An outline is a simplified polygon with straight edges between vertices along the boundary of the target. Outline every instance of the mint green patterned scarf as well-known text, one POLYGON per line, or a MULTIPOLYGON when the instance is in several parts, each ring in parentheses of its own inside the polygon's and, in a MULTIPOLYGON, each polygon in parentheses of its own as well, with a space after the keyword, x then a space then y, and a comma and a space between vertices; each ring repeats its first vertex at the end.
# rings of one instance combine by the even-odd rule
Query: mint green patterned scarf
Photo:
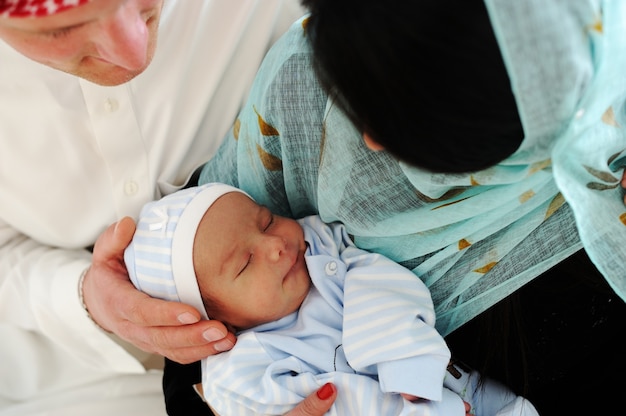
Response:
POLYGON ((298 217, 318 212, 324 221, 343 221, 358 246, 384 254, 413 270, 430 288, 437 314, 437 329, 446 335, 582 247, 581 240, 597 265, 621 296, 626 292, 618 266, 626 264, 626 244, 619 244, 626 232, 621 217, 625 211, 618 184, 619 172, 616 164, 624 148, 622 106, 626 75, 626 14, 623 2, 581 0, 525 1, 487 0, 487 6, 508 67, 526 136, 519 150, 499 165, 470 175, 433 174, 399 163, 386 152, 371 152, 364 145, 361 136, 321 90, 311 66, 311 52, 300 20, 271 50, 259 72, 246 105, 215 158, 205 165, 200 182, 221 181, 241 188, 279 214, 298 217))

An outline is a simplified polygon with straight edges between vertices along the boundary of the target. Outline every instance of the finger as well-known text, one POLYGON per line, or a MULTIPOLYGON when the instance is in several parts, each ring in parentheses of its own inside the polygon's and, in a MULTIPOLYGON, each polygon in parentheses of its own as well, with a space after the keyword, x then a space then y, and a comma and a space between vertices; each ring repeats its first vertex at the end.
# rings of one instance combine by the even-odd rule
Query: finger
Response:
MULTIPOLYGON (((221 322, 212 320, 210 321, 202 321, 192 325, 172 327, 154 327, 148 328, 151 343, 158 346, 164 350, 172 350, 187 347, 194 347, 203 346, 210 343, 218 342, 227 338, 234 344, 234 335, 230 334, 221 322)), ((225 351, 222 349, 216 352, 225 351)))
POLYGON ((329 410, 336 399, 337 395, 336 387, 331 383, 327 383, 306 398, 295 408, 285 416, 322 416, 329 410))
POLYGON ((200 312, 191 306, 183 303, 163 300, 151 297, 143 292, 138 290, 129 282, 123 282, 129 288, 124 298, 120 297, 115 300, 115 305, 126 320, 133 324, 147 327, 188 325, 198 323, 201 318, 200 312))
POLYGON ((106 263, 110 266, 112 261, 118 262, 123 260, 123 253, 125 249, 129 244, 132 239, 135 229, 135 222, 129 217, 124 217, 119 221, 110 225, 101 235, 96 242, 94 248, 94 254, 93 263, 101 262, 106 263))
POLYGON ((130 243, 133 237, 136 227, 135 223, 133 219, 129 217, 124 217, 114 225, 114 237, 117 242, 122 249, 125 249, 130 243))
POLYGON ((235 335, 229 332, 222 322, 211 320, 203 320, 195 324, 185 325, 178 323, 174 326, 142 326, 126 321, 118 326, 118 335, 139 346, 143 349, 148 349, 152 352, 157 352, 177 362, 195 361, 206 356, 229 350, 233 347, 236 341, 235 335))
POLYGON ((188 364, 219 353, 232 349, 236 341, 236 337, 232 333, 228 333, 226 337, 220 340, 197 347, 190 347, 173 350, 167 353, 160 354, 166 356, 171 360, 183 364, 188 364))
POLYGON ((117 223, 111 224, 98 238, 94 246, 91 265, 83 277, 82 286, 83 301, 93 320, 106 330, 117 333, 120 314, 118 307, 123 306, 125 300, 137 295, 136 291, 128 279, 128 274, 124 262, 124 250, 132 238, 135 228, 134 222, 130 217, 125 217, 117 223), (115 304, 115 308, 110 307, 115 304))
POLYGON ((184 347, 166 350, 154 348, 154 344, 137 341, 135 343, 140 349, 166 357, 172 361, 182 364, 188 364, 219 353, 232 349, 236 341, 236 338, 233 334, 229 333, 226 337, 218 341, 209 343, 203 345, 191 347, 184 347))

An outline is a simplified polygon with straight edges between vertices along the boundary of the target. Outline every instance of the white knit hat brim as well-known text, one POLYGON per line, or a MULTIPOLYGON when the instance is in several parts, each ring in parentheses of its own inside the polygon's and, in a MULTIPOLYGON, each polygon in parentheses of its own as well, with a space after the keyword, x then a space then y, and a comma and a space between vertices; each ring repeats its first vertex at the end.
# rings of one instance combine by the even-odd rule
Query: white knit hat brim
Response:
POLYGON ((237 188, 220 183, 210 183, 182 190, 146 204, 143 208, 137 222, 137 227, 132 241, 125 250, 124 258, 131 282, 140 290, 153 297, 171 301, 178 301, 191 305, 199 311, 204 319, 209 319, 204 306, 193 263, 193 250, 195 237, 200 223, 206 212, 219 197, 231 192, 239 192, 251 197, 237 188))
POLYGON ((172 248, 172 271, 175 283, 181 302, 188 304, 200 311, 204 319, 209 319, 203 303, 193 263, 193 248, 196 232, 201 220, 208 209, 219 198, 227 193, 234 192, 246 193, 237 188, 223 184, 214 184, 203 190, 192 199, 181 215, 173 235, 172 248))

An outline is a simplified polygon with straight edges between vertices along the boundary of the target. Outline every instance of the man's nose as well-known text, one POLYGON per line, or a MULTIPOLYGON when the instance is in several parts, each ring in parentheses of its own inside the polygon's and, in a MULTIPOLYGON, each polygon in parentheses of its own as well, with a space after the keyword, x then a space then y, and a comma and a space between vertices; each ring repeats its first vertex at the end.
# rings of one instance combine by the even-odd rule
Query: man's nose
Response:
POLYGON ((143 69, 147 63, 148 55, 147 51, 149 38, 149 32, 146 21, 138 9, 131 2, 123 5, 111 15, 101 21, 99 26, 99 30, 93 41, 95 44, 101 59, 118 66, 131 70, 136 70, 143 69))

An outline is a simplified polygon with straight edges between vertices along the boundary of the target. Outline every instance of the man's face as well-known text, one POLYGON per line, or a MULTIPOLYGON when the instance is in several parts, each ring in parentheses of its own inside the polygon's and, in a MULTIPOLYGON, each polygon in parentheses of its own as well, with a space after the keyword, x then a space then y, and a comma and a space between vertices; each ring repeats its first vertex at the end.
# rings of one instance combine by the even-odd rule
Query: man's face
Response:
POLYGON ((156 46, 158 25, 164 0, 93 0, 85 4, 50 16, 30 18, 0 18, 0 39, 28 58, 55 69, 78 76, 95 83, 108 86, 118 85, 129 81, 144 71, 151 62, 156 46))

